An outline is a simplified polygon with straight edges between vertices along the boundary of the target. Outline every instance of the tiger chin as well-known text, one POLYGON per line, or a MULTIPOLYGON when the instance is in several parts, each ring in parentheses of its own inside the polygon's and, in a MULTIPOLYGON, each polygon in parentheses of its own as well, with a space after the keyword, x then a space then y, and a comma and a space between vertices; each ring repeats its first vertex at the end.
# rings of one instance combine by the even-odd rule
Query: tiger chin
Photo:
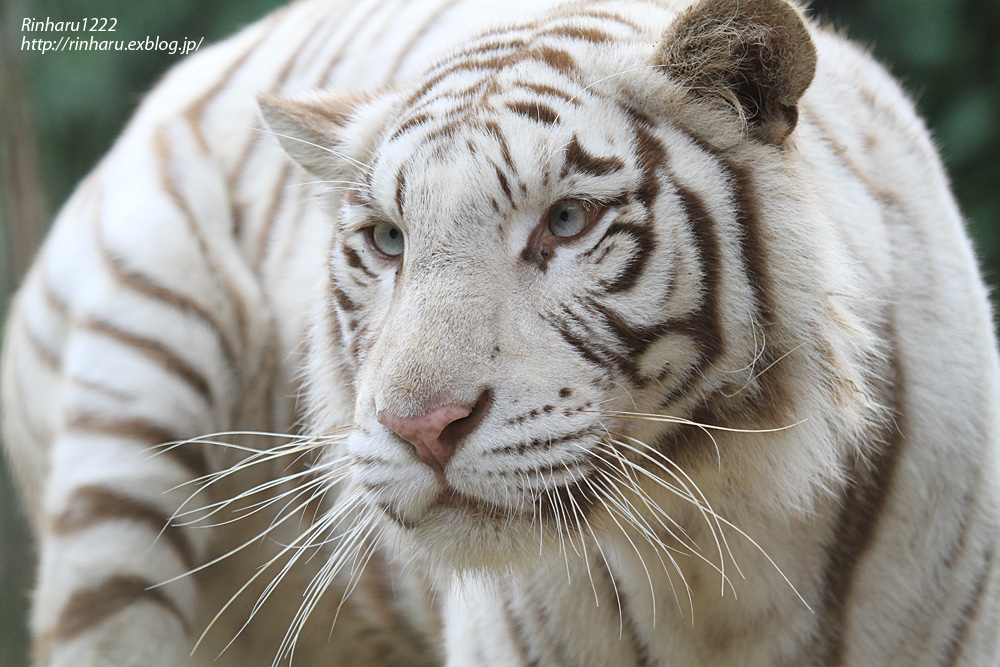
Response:
POLYGON ((1000 571, 995 562, 1000 520, 1000 370, 987 295, 935 149, 903 91, 870 57, 784 0, 629 1, 558 4, 534 0, 350 3, 304 0, 183 63, 154 91, 114 149, 67 203, 11 311, 3 359, 4 438, 39 540, 41 566, 32 623, 39 665, 177 665, 196 647, 192 664, 258 664, 262 657, 321 665, 994 665, 999 657, 1000 571))

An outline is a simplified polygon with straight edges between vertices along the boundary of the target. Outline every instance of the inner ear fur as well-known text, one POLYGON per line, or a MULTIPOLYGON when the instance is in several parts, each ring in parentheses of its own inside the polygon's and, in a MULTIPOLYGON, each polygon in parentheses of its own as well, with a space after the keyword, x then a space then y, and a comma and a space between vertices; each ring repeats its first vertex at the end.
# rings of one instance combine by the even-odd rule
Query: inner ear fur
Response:
POLYGON ((769 144, 780 146, 795 127, 798 116, 797 103, 814 78, 816 67, 816 51, 801 13, 786 0, 703 0, 683 12, 665 33, 654 58, 654 63, 664 68, 669 76, 698 98, 731 107, 745 124, 751 136, 769 144))
POLYGON ((351 155, 345 140, 345 130, 359 106, 369 100, 368 96, 351 93, 325 93, 307 98, 285 98, 269 94, 260 94, 257 99, 263 118, 282 146, 285 152, 309 172, 324 179, 340 178, 354 169, 351 163, 358 159, 351 155))

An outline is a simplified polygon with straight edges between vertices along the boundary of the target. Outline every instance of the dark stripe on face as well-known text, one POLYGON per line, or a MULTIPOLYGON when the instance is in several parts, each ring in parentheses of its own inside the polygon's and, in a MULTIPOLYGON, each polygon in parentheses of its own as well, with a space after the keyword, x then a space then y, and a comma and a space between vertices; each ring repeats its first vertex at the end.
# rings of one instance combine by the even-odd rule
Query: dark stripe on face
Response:
POLYGON ((689 372, 684 382, 661 399, 660 408, 666 408, 690 391, 699 378, 703 376, 702 371, 715 362, 724 350, 722 326, 719 319, 718 306, 721 279, 720 275, 722 258, 717 225, 698 194, 684 186, 676 185, 677 192, 694 238, 702 273, 702 299, 697 310, 678 322, 673 323, 672 330, 690 336, 698 347, 700 354, 697 367, 689 372))
POLYGON ((126 521, 146 525, 155 536, 161 533, 169 542, 180 557, 186 570, 192 570, 196 564, 194 548, 183 529, 169 524, 170 517, 156 507, 138 499, 113 491, 96 486, 88 485, 77 488, 69 499, 65 510, 51 519, 50 527, 55 535, 69 535, 109 521, 126 521))
POLYGON ((593 155, 583 149, 576 134, 564 151, 565 162, 560 175, 563 179, 572 171, 597 176, 604 176, 624 168, 625 164, 620 158, 608 157, 601 158, 593 155))
POLYGON ((632 326, 619 314, 607 306, 592 298, 587 298, 584 303, 586 307, 598 317, 602 319, 604 325, 614 335, 619 346, 624 350, 623 355, 636 360, 644 354, 651 344, 655 342, 665 334, 676 331, 676 325, 668 322, 650 326, 632 326))
POLYGON ((551 86, 547 85, 529 82, 516 82, 515 87, 525 88, 541 95, 546 95, 559 98, 568 103, 576 105, 580 104, 576 97, 567 92, 551 86))
POLYGON ((586 341, 579 335, 570 329, 568 322, 554 318, 550 320, 563 340, 579 353, 584 359, 605 370, 622 374, 630 381, 636 384, 639 380, 638 367, 634 361, 623 355, 594 342, 597 337, 584 321, 567 308, 563 309, 567 316, 575 321, 586 331, 591 334, 586 341))
POLYGON ((423 124, 430 120, 430 116, 424 113, 417 113, 409 118, 400 125, 390 137, 388 141, 394 141, 410 130, 423 124))
POLYGON ((605 234, 606 239, 617 235, 630 237, 635 245, 635 249, 619 273, 618 277, 611 281, 603 280, 598 284, 605 293, 612 294, 623 292, 631 289, 636 285, 649 261, 651 254, 655 251, 657 243, 651 227, 643 226, 633 223, 616 221, 609 226, 605 234))
POLYGON ((377 278, 376 274, 375 274, 366 268, 357 252, 349 245, 345 243, 346 244, 342 244, 342 251, 347 265, 353 269, 360 270, 367 276, 371 278, 377 278))
POLYGON ((187 623, 181 611, 169 597, 159 588, 151 589, 153 582, 134 576, 116 576, 108 579, 95 588, 75 591, 61 611, 54 630, 55 639, 67 641, 100 624, 114 615, 132 605, 145 602, 155 604, 175 616, 180 622, 185 632, 189 630, 187 623))
POLYGON ((532 61, 543 63, 564 75, 571 76, 576 74, 576 64, 570 53, 544 45, 538 45, 530 48, 500 55, 487 55, 481 58, 467 58, 453 61, 430 77, 407 101, 406 106, 413 106, 422 99, 438 84, 453 74, 465 71, 480 71, 494 73, 517 65, 523 62, 532 61))
POLYGON ((611 35, 597 29, 574 26, 557 26, 546 29, 539 33, 539 36, 550 36, 564 37, 594 43, 603 43, 615 40, 611 35))
MULTIPOLYGON (((768 250, 762 238, 762 226, 759 215, 759 199, 750 168, 724 157, 723 164, 731 179, 734 202, 737 207, 737 220, 743 233, 740 239, 741 253, 747 278, 752 290, 758 309, 758 322, 765 328, 778 322, 777 312, 773 298, 773 282, 768 264, 768 250)), ((786 364, 773 365, 777 359, 782 358, 787 352, 769 344, 764 346, 759 359, 759 367, 769 369, 766 373, 758 374, 757 379, 760 388, 757 406, 763 416, 770 413, 770 422, 777 423, 786 419, 783 415, 784 406, 794 405, 794 401, 787 394, 786 364)))
POLYGON ((338 306, 344 311, 350 312, 356 310, 357 306, 339 286, 331 279, 330 284, 330 290, 335 299, 338 306))
MULTIPOLYGON (((555 437, 540 437, 514 445, 509 445, 492 450, 490 454, 511 454, 519 456, 530 450, 547 451, 564 443, 574 441, 588 436, 594 434, 594 426, 555 437)), ((551 412, 551 409, 543 412, 551 412)))
POLYGON ((512 172, 516 173, 517 169, 512 159, 511 153, 504 133, 501 127, 495 121, 488 121, 484 123, 484 129, 495 138, 501 149, 501 154, 505 164, 512 172))
POLYGON ((498 181, 502 190, 512 207, 516 208, 515 202, 513 198, 513 194, 506 176, 501 168, 497 165, 493 164, 498 181))
POLYGON ((558 115, 556 111, 548 106, 538 102, 516 102, 506 104, 508 109, 515 113, 528 118, 536 122, 550 125, 555 124, 558 120, 558 115))

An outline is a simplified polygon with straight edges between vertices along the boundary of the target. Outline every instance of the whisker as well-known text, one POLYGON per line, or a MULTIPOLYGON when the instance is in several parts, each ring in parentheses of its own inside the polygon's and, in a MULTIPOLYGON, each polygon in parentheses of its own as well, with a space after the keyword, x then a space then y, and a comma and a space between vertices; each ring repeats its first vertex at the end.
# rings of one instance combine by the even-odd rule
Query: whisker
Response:
POLYGON ((733 398, 747 388, 747 387, 766 373, 778 363, 805 345, 805 343, 800 343, 800 344, 787 351, 776 359, 759 373, 753 376, 740 388, 731 394, 721 393, 727 398, 733 398))

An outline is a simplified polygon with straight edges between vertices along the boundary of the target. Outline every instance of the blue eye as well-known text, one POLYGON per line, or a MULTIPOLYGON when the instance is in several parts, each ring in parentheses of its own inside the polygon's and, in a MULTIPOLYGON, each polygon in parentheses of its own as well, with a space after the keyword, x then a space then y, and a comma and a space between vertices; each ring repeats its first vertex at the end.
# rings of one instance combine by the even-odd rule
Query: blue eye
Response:
POLYGON ((548 218, 548 229, 555 237, 568 238, 578 235, 588 227, 591 220, 591 209, 584 202, 576 200, 566 200, 554 204, 550 209, 548 218))
POLYGON ((405 244, 405 239, 402 231, 397 227, 389 223, 380 223, 369 229, 370 239, 376 250, 390 257, 397 257, 403 253, 405 244))

